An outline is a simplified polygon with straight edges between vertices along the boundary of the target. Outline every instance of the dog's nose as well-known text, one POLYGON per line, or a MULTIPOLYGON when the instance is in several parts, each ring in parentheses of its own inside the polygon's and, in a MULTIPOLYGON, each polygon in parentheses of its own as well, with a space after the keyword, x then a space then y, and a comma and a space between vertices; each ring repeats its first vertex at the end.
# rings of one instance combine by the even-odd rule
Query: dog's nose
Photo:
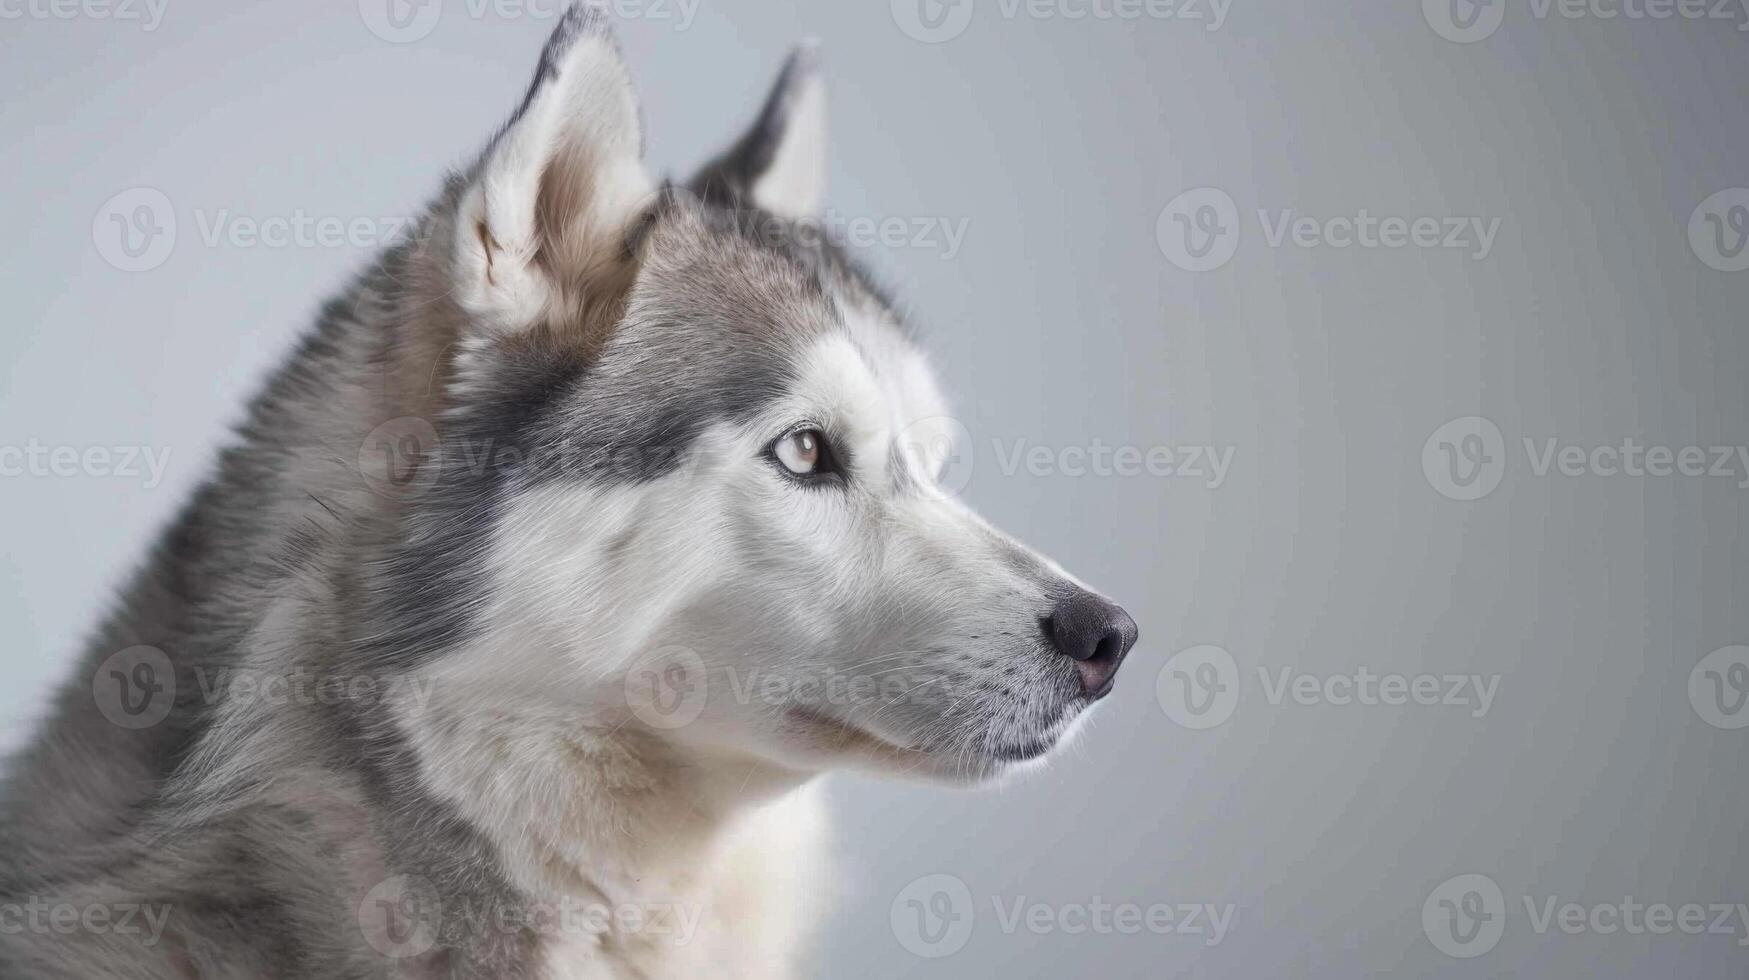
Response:
POLYGON ((1058 652, 1074 660, 1085 692, 1092 700, 1098 700, 1110 692, 1114 685, 1115 676, 1122 661, 1137 640, 1138 628, 1132 617, 1123 609, 1100 595, 1077 588, 1058 602, 1046 624, 1046 630, 1058 652))

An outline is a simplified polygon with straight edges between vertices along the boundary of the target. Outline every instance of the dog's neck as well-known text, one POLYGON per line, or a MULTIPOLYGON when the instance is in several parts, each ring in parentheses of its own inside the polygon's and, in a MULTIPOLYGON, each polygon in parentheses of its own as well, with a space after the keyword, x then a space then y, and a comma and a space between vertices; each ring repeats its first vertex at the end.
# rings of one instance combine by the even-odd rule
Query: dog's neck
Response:
POLYGON ((428 687, 419 703, 405 702, 395 713, 418 758, 429 788, 480 830, 498 848, 507 878, 524 891, 540 897, 577 897, 614 904, 686 902, 710 884, 700 876, 741 821, 805 783, 811 777, 742 755, 687 746, 627 724, 596 725, 574 709, 500 697, 482 697, 474 685, 441 683, 428 687))

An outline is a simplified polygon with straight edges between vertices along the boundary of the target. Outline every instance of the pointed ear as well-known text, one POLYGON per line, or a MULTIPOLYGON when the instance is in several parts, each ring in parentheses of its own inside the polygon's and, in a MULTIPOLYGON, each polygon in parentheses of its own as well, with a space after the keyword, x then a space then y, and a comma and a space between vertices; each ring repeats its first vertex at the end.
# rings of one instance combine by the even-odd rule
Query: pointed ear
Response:
POLYGON ((727 204, 746 202, 791 220, 813 220, 823 212, 827 158, 827 111, 825 87, 818 65, 817 44, 806 41, 791 55, 754 125, 732 148, 702 169, 689 185, 702 199, 727 204))
POLYGON ((653 197, 655 188, 642 163, 642 135, 634 91, 603 12, 589 4, 570 6, 547 42, 535 78, 519 110, 490 146, 461 195, 455 228, 455 293, 464 307, 487 332, 510 332, 542 324, 586 327, 620 302, 635 270, 626 245, 628 233, 653 197))

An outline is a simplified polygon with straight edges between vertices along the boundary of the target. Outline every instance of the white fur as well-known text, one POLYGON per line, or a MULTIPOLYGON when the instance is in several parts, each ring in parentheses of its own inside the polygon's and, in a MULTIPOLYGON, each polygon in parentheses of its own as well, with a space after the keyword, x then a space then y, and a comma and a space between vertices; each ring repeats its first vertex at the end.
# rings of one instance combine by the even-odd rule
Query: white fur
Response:
MULTIPOLYGON (((398 715, 426 762, 427 781, 496 841, 517 885, 537 896, 587 896, 608 903, 692 903, 711 910, 698 937, 682 946, 633 935, 606 944, 568 936, 555 950, 554 976, 620 976, 633 967, 652 977, 780 976, 806 923, 807 869, 820 861, 813 776, 836 764, 945 777, 989 777, 1017 767, 976 758, 986 738, 1024 726, 974 683, 1015 662, 1041 680, 1050 656, 999 634, 1036 621, 1042 601, 1009 560, 1020 548, 946 494, 901 491, 889 468, 908 464, 888 449, 898 429, 941 412, 939 395, 914 355, 871 366, 853 342, 834 336, 809 350, 794 395, 744 426, 714 428, 678 472, 648 484, 609 489, 554 484, 514 502, 493 550, 491 595, 479 644, 436 662, 416 689, 436 692, 428 703, 404 702, 398 715), (799 421, 824 425, 857 462, 852 485, 844 491, 796 487, 759 454, 762 445, 799 421), (628 699, 628 678, 678 647, 692 655, 707 694, 698 717, 676 728, 650 727, 628 699), (902 669, 916 675, 893 689, 820 707, 840 727, 798 723, 788 694, 821 677, 889 676, 902 669), (940 697, 912 704, 905 695, 929 688, 945 666, 960 672, 940 697)), ((1066 705, 1053 723, 1026 735, 1054 739, 1074 725, 1080 706, 1066 705)))

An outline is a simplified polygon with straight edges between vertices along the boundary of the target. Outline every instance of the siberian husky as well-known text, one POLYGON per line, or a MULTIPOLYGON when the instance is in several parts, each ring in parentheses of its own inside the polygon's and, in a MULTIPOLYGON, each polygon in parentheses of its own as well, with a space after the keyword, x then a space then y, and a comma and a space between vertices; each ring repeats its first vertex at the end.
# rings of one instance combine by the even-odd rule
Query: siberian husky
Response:
POLYGON ((926 362, 890 302, 820 230, 826 149, 824 88, 810 47, 795 53, 749 132, 684 185, 654 182, 641 162, 641 121, 627 72, 601 12, 581 5, 562 16, 521 105, 476 162, 451 178, 407 240, 387 250, 338 298, 250 407, 235 444, 158 543, 6 779, 0 816, 0 972, 8 978, 783 978, 803 947, 825 849, 814 777, 835 766, 963 783, 989 780, 1036 764, 1110 688, 1137 630, 1124 610, 975 516, 939 480, 954 429, 926 362))

